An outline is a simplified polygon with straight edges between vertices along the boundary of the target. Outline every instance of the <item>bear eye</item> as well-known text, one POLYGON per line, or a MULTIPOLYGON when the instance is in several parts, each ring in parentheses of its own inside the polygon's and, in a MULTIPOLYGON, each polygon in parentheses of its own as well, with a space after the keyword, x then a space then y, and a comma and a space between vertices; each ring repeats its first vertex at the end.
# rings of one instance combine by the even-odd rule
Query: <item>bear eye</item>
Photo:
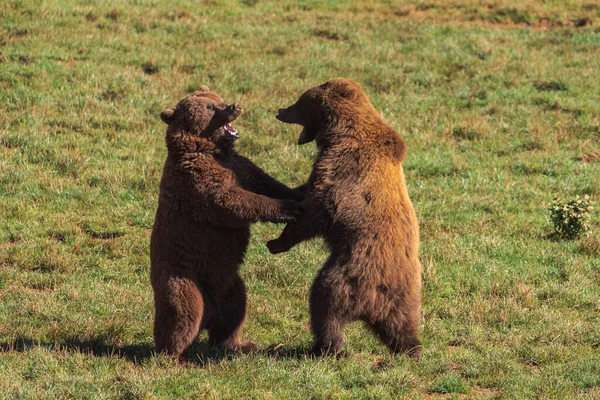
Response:
POLYGON ((212 104, 208 104, 207 107, 208 110, 214 110, 214 105, 212 104))

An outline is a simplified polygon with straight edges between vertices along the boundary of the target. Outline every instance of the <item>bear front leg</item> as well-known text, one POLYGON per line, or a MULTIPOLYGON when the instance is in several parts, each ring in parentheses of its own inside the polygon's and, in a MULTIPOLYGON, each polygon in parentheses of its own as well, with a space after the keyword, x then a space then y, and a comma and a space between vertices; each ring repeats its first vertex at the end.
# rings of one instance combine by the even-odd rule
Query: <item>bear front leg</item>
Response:
POLYGON ((185 360, 182 354, 192 343, 198 334, 204 311, 204 304, 201 293, 194 282, 185 278, 169 279, 163 282, 157 282, 155 286, 155 310, 154 335, 156 351, 185 360))
POLYGON ((310 187, 310 183, 307 182, 307 183, 301 185, 294 188, 292 189, 302 194, 303 197, 307 195, 309 193, 310 187))
POLYGON ((287 251, 297 244, 303 241, 309 240, 317 236, 325 234, 329 225, 329 218, 322 208, 315 204, 305 202, 301 205, 305 207, 301 215, 293 222, 288 223, 278 238, 267 242, 267 247, 272 254, 282 253, 287 251))
POLYGON ((301 242, 302 240, 301 236, 296 233, 298 229, 295 222, 291 222, 286 225, 280 236, 276 239, 271 240, 267 242, 267 247, 271 254, 277 254, 288 251, 295 245, 301 242))
POLYGON ((298 201, 303 201, 305 193, 288 187, 277 180, 265 172, 251 161, 245 157, 238 155, 236 157, 236 173, 242 184, 246 190, 272 198, 279 199, 288 199, 298 201))
POLYGON ((239 187, 234 187, 222 192, 216 193, 212 199, 209 212, 204 211, 203 216, 209 215, 210 221, 216 225, 235 226, 245 225, 259 221, 278 222, 286 222, 293 221, 297 215, 301 213, 301 207, 298 202, 291 200, 284 200, 272 199, 266 196, 256 194, 239 187))
POLYGON ((248 352, 257 349, 256 344, 251 341, 245 341, 241 340, 241 336, 246 316, 246 292, 244 283, 239 276, 235 276, 232 287, 227 292, 218 305, 218 310, 213 317, 213 319, 208 327, 209 335, 209 341, 211 345, 237 351, 248 352))

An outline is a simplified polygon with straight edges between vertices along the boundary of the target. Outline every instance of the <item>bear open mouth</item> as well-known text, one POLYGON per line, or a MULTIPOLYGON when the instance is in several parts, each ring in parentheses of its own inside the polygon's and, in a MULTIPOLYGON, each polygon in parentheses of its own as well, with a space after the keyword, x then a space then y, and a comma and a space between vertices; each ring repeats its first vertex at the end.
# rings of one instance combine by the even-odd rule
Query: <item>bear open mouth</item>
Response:
POLYGON ((235 138, 239 138, 240 136, 240 135, 237 131, 231 124, 227 123, 224 127, 226 133, 235 138))

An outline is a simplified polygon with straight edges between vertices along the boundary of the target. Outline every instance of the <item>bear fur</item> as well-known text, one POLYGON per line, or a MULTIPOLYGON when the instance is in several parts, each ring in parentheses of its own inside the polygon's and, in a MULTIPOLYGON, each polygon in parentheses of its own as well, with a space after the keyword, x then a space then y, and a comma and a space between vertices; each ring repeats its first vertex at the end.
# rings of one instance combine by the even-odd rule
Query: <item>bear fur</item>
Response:
POLYGON ((379 115, 359 85, 351 79, 336 78, 309 90, 303 94, 295 104, 286 109, 279 109, 279 121, 303 125, 298 144, 315 140, 319 151, 308 183, 301 188, 307 193, 302 205, 303 211, 296 221, 288 223, 280 237, 268 243, 269 250, 274 254, 286 251, 298 243, 322 235, 331 253, 311 287, 310 298, 311 328, 315 338, 313 352, 320 354, 328 352, 336 353, 341 350, 344 325, 355 320, 363 320, 394 353, 405 353, 416 358, 420 358, 421 348, 418 336, 420 321, 422 268, 418 258, 419 244, 419 228, 417 218, 407 191, 402 165, 407 153, 407 146, 403 140, 379 115))
POLYGON ((245 286, 238 274, 249 240, 250 224, 258 221, 289 222, 300 212, 299 203, 302 195, 275 180, 246 158, 236 153, 232 145, 239 135, 230 123, 244 111, 238 104, 226 105, 220 96, 203 86, 200 90, 181 100, 177 106, 164 110, 160 118, 167 124, 166 141, 168 153, 160 185, 159 203, 151 237, 151 281, 154 293, 155 307, 154 337, 157 351, 185 359, 182 355, 202 329, 208 329, 210 344, 228 349, 247 351, 256 347, 253 342, 239 340, 246 315, 246 299, 245 286))

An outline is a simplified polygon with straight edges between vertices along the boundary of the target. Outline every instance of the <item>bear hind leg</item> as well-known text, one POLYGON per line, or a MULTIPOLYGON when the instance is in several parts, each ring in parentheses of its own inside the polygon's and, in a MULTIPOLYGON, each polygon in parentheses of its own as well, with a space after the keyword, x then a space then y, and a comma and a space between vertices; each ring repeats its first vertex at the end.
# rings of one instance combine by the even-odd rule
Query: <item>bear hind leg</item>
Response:
POLYGON ((193 281, 186 279, 176 279, 168 282, 164 291, 157 292, 155 296, 155 309, 154 334, 156 351, 164 353, 185 360, 182 354, 192 343, 198 334, 204 312, 204 304, 201 293, 193 281))
POLYGON ((238 275, 232 286, 225 295, 218 306, 208 327, 209 335, 209 341, 212 345, 230 350, 249 352, 258 348, 252 341, 242 341, 241 336, 246 316, 246 292, 244 283, 238 275))
POLYGON ((341 351, 343 343, 343 330, 347 321, 344 315, 339 312, 331 290, 326 282, 325 274, 321 273, 312 285, 310 296, 311 329, 315 338, 311 353, 316 355, 337 354, 341 351))
POLYGON ((419 325, 418 318, 407 318, 401 312, 387 319, 370 324, 371 329, 377 334, 382 341, 387 346, 395 353, 402 353, 414 359, 420 359, 422 350, 421 342, 418 337, 419 325))

